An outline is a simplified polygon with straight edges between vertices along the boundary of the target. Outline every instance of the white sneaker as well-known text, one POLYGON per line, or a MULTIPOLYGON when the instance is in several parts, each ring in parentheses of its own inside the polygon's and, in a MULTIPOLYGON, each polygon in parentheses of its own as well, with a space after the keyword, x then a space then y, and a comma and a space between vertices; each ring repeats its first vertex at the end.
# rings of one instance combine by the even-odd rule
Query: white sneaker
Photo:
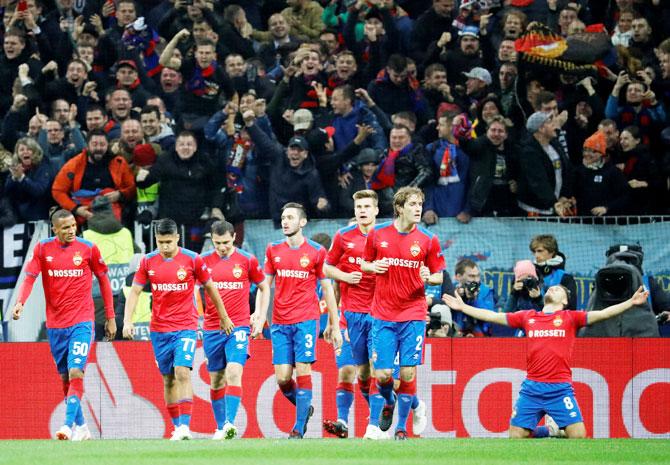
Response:
POLYGON ((222 429, 216 429, 211 439, 215 441, 223 440, 225 437, 224 430, 222 429))
POLYGON ((237 431, 236 427, 232 424, 230 423, 226 423, 223 428, 223 432, 225 440, 226 439, 234 439, 237 435, 237 431))
POLYGON ((371 425, 369 424, 366 429, 365 436, 362 438, 372 440, 385 440, 390 439, 389 434, 383 431, 377 426, 371 425))
POLYGON ((545 415, 545 425, 548 428, 550 437, 557 437, 559 438, 566 437, 566 434, 564 430, 561 430, 553 418, 549 415, 545 415))
POLYGON ((189 440, 194 439, 189 428, 187 425, 180 425, 174 430, 170 439, 172 441, 189 440))
POLYGON ((91 440, 92 438, 91 432, 86 424, 81 425, 76 425, 73 432, 72 441, 82 441, 91 440))
POLYGON ((412 421, 413 433, 415 435, 420 435, 425 429, 427 425, 426 405, 424 401, 420 399, 418 406, 413 411, 413 417, 412 421))
POLYGON ((63 425, 55 434, 55 439, 60 440, 70 440, 72 437, 72 430, 69 426, 65 425, 63 425))

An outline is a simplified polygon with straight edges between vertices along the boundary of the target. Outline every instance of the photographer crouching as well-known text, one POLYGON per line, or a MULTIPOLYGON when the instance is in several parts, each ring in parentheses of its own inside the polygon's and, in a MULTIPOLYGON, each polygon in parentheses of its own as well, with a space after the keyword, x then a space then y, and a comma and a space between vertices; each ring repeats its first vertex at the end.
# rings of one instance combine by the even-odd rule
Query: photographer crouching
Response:
MULTIPOLYGON (((478 308, 487 309, 495 312, 496 298, 493 289, 481 281, 481 272, 477 264, 473 261, 469 259, 462 259, 457 262, 455 269, 455 292, 459 293, 463 301, 470 305, 478 308)), ((452 317, 455 334, 456 337, 489 337, 492 333, 492 327, 490 323, 479 321, 461 312, 453 312, 452 317)))
MULTIPOLYGON (((538 278, 535 265, 529 260, 521 260, 516 263, 514 267, 514 273, 515 279, 504 309, 505 314, 522 310, 532 310, 541 311, 543 306, 543 299, 540 282, 538 278)), ((518 330, 514 333, 516 337, 522 337, 526 335, 523 330, 518 330)))

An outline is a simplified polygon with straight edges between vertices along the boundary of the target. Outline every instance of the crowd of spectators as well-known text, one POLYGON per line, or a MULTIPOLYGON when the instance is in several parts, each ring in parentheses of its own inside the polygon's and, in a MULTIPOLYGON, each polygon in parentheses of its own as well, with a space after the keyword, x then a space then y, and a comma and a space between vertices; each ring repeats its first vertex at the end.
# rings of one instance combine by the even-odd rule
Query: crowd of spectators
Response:
POLYGON ((351 193, 364 187, 378 191, 382 216, 388 212, 393 192, 402 186, 419 186, 427 193, 424 221, 431 225, 443 217, 454 217, 466 224, 473 216, 582 216, 667 214, 669 206, 670 144, 670 3, 657 0, 566 1, 562 0, 219 0, 0 0, 3 22, 0 61, 0 120, 2 213, 19 222, 46 219, 51 205, 71 210, 83 226, 94 215, 90 206, 96 197, 107 196, 117 217, 127 226, 170 215, 187 229, 188 243, 197 246, 208 220, 226 217, 235 223, 241 241, 245 218, 278 218, 280 206, 289 201, 305 203, 312 216, 344 218, 351 216, 351 193), (522 52, 525 32, 542 23, 554 43, 540 43, 588 56, 588 34, 608 35, 601 55, 580 60, 581 66, 551 67, 552 60, 528 61, 522 52))

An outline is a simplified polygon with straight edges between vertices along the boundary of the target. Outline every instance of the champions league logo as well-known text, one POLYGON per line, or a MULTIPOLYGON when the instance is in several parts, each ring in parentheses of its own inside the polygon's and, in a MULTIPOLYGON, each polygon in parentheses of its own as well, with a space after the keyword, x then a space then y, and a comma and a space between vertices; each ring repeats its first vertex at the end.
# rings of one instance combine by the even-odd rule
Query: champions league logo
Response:
POLYGON ((80 266, 83 260, 82 257, 79 252, 76 252, 74 255, 72 260, 75 266, 80 266))
POLYGON ((410 252, 413 257, 416 257, 421 251, 420 245, 419 245, 418 241, 415 241, 410 248, 410 252))
POLYGON ((177 278, 181 281, 183 281, 185 279, 186 279, 187 274, 186 270, 182 267, 181 266, 177 272, 177 278))
POLYGON ((305 268, 309 265, 310 261, 308 256, 305 253, 300 260, 300 265, 304 268, 305 268))
POLYGON ((243 271, 239 264, 236 264, 233 269, 232 272, 233 276, 237 279, 239 279, 242 275, 243 271))

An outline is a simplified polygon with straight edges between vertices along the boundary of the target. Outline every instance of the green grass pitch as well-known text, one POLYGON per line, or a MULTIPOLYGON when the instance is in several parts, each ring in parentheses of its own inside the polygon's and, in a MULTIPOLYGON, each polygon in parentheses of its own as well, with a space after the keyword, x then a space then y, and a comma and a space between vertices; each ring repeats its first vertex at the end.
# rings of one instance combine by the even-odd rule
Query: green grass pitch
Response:
POLYGON ((19 464, 44 465, 102 465, 111 464, 156 465, 245 464, 294 465, 382 465, 511 464, 609 464, 670 464, 670 440, 605 439, 597 440, 560 440, 554 439, 534 440, 482 439, 418 439, 401 442, 388 441, 372 442, 355 439, 346 440, 328 439, 307 439, 300 441, 262 439, 214 442, 206 440, 185 441, 176 443, 165 440, 98 440, 81 443, 70 443, 54 441, 0 441, 0 465, 19 464))

